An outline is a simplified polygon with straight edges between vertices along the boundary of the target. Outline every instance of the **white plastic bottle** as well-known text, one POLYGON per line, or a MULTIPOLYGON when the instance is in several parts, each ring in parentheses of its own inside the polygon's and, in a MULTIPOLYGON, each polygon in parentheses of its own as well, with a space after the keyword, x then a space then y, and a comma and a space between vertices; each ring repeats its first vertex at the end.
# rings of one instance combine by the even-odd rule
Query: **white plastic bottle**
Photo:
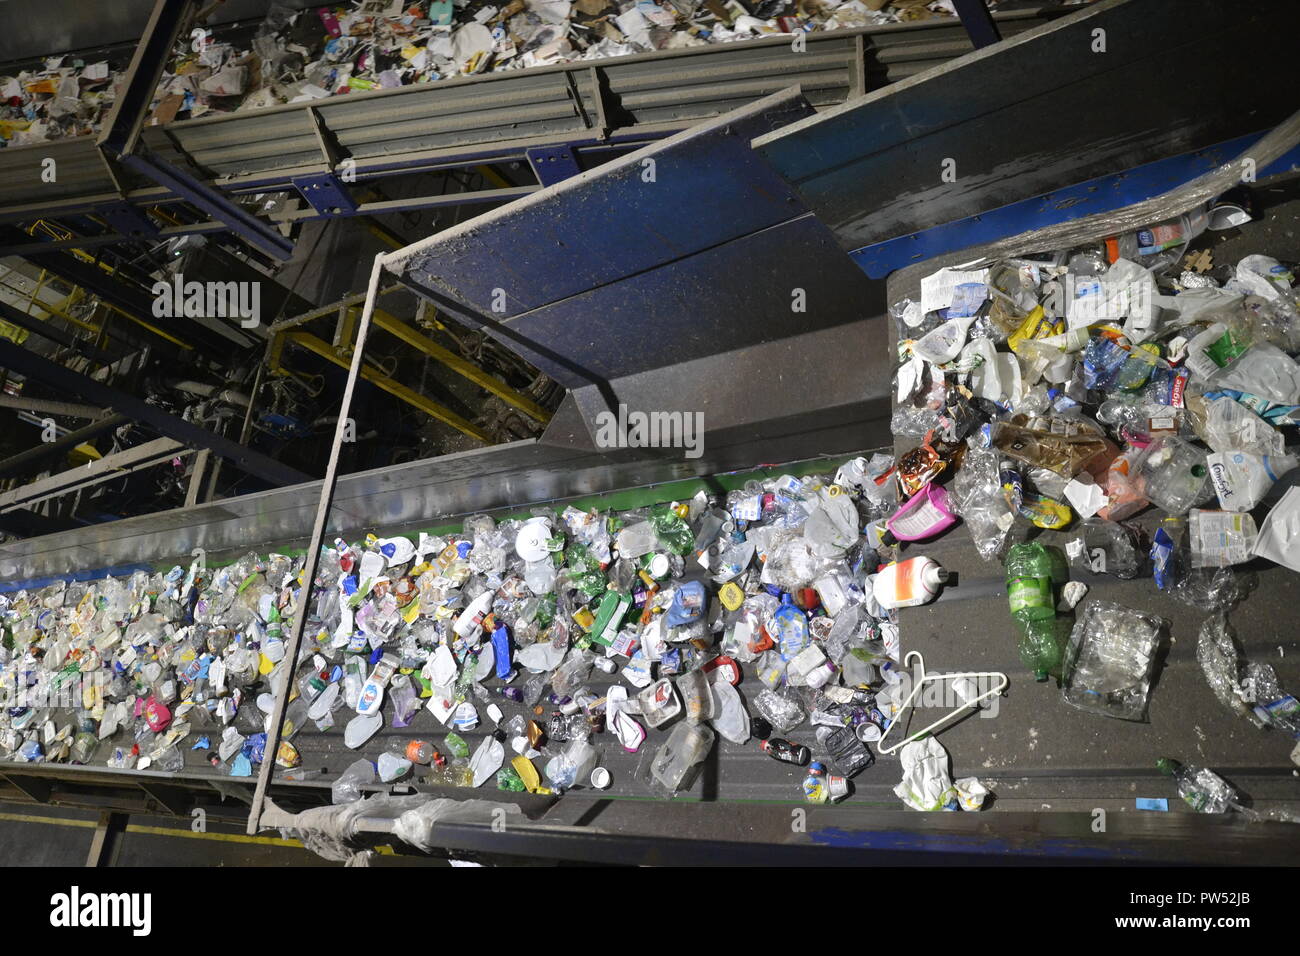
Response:
POLYGON ((483 621, 491 609, 494 593, 490 588, 471 601, 454 623, 453 628, 454 632, 461 637, 467 639, 481 628, 483 621))
POLYGON ((888 609, 922 605, 932 600, 949 577, 949 573, 935 561, 926 557, 916 557, 888 566, 877 574, 873 583, 873 595, 881 607, 888 609))
POLYGON ((1265 456, 1239 450, 1207 455, 1210 478, 1223 509, 1232 512, 1243 512, 1251 510, 1257 505, 1280 477, 1300 465, 1300 459, 1293 455, 1265 456))

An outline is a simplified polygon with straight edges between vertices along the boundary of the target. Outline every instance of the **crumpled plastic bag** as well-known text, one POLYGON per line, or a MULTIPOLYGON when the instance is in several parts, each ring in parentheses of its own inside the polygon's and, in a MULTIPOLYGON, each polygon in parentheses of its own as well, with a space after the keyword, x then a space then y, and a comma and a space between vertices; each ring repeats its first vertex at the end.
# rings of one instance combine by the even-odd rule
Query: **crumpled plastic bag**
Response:
POLYGON ((363 758, 350 765, 331 786, 331 802, 335 805, 344 805, 361 799, 361 785, 372 784, 377 780, 375 764, 363 758))
POLYGON ((778 733, 785 733, 795 728, 805 720, 807 715, 802 705, 792 692, 765 689, 756 695, 753 702, 754 708, 778 733))
POLYGON ((1095 600, 1088 603, 1078 616, 1070 637, 1063 680, 1062 697, 1069 704, 1085 711, 1124 720, 1145 721, 1153 673, 1168 624, 1164 619, 1111 602, 1095 600))
POLYGON ((1248 392, 1279 404, 1300 404, 1300 365, 1282 350, 1266 342, 1253 345, 1224 368, 1212 375, 1204 384, 1208 389, 1227 389, 1248 392))
POLYGON ((993 560, 1006 545, 1015 516, 1002 493, 998 455, 993 451, 980 448, 969 440, 963 464, 949 484, 950 501, 966 523, 978 552, 984 560, 993 560))
POLYGON ((501 768, 504 761, 504 745, 490 735, 485 737, 471 758, 470 767, 473 774, 472 787, 478 787, 495 775, 496 771, 501 768))
POLYGON ((922 811, 955 810, 980 810, 989 791, 976 777, 963 778, 954 784, 949 771, 950 758, 945 748, 932 736, 907 743, 900 749, 899 754, 903 770, 903 778, 893 792, 911 808, 922 811))
POLYGON ((750 717, 739 691, 724 679, 710 684, 710 691, 713 697, 713 714, 711 721, 713 728, 724 738, 735 743, 744 744, 750 737, 750 717))
POLYGON ((1205 439, 1213 451, 1221 453, 1232 451, 1245 451, 1265 456, 1284 454, 1284 436, 1253 411, 1231 398, 1225 396, 1206 403, 1205 422, 1205 439))

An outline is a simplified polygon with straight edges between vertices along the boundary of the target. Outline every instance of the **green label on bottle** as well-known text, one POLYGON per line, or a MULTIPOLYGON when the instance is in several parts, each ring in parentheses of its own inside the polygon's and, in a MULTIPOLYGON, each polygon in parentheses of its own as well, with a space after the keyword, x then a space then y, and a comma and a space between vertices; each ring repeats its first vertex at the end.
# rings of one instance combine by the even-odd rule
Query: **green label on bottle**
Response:
POLYGON ((1052 608, 1052 603, 1049 579, 1040 577, 1017 577, 1009 580, 1007 587, 1012 616, 1021 611, 1039 608, 1052 608))

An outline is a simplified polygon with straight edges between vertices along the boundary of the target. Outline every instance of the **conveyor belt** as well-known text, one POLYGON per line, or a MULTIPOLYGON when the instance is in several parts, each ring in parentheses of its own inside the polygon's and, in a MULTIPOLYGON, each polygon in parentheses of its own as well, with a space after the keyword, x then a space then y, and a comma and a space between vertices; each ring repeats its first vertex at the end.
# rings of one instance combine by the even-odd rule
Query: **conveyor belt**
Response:
MULTIPOLYGON (((973 48, 960 22, 945 20, 806 35, 807 52, 795 52, 786 38, 770 38, 493 74, 184 121, 147 129, 143 141, 163 158, 192 167, 199 176, 231 194, 291 189, 291 177, 329 172, 311 116, 319 116, 324 130, 356 163, 358 182, 394 173, 482 162, 526 161, 529 147, 563 145, 590 148, 589 163, 612 144, 650 141, 798 83, 819 109, 837 104, 969 52, 973 48)), ((120 198, 90 136, 0 150, 0 221, 88 212, 120 198), (57 161, 57 182, 43 183, 41 163, 47 156, 57 161), (42 184, 40 202, 33 202, 33 183, 42 184)), ((997 16, 1003 35, 1014 36, 1066 10, 1020 10, 997 16)), ((168 203, 177 197, 145 180, 128 178, 128 199, 134 203, 168 203)))
MULTIPOLYGON (((1213 768, 1265 808, 1281 806, 1300 813, 1300 784, 1290 755, 1297 741, 1275 730, 1262 730, 1227 710, 1212 694, 1195 656, 1197 635, 1208 614, 1160 593, 1150 575, 1129 581, 1070 568, 1070 577, 1089 585, 1083 604, 1096 598, 1158 615, 1169 622, 1171 639, 1152 686, 1148 723, 1135 723, 1084 713, 1065 703, 1054 681, 1038 684, 1018 656, 1001 563, 981 559, 963 523, 933 541, 904 545, 903 556, 927 555, 957 574, 957 585, 946 589, 932 605, 900 610, 901 649, 923 653, 928 671, 1003 671, 1012 682, 994 717, 969 717, 939 735, 951 755, 955 776, 972 775, 994 782, 999 804, 1028 809, 1078 810, 1117 804, 1132 812, 1134 797, 1172 795, 1172 788, 1154 769, 1160 756, 1213 768)), ((1283 689, 1300 689, 1300 640, 1296 634, 1294 609, 1300 601, 1300 575, 1261 559, 1248 566, 1258 572, 1258 590, 1229 616, 1247 658, 1274 666, 1283 689)), ((1237 249, 1289 257, 1300 251, 1291 228, 1300 205, 1294 200, 1272 211, 1269 233, 1252 242, 1251 233, 1264 233, 1264 222, 1244 227, 1237 249)), ((918 299, 922 276, 980 255, 977 248, 923 263, 890 276, 888 300, 918 299)), ((1038 541, 1060 548, 1078 532, 1074 526, 1064 532, 1042 531, 1038 541)), ((1163 513, 1153 507, 1131 522, 1151 534, 1163 513)), ((1298 478, 1294 473, 1283 478, 1266 500, 1271 503, 1298 478)), ((916 447, 917 441, 899 437, 893 446, 896 453, 916 447)), ((919 728, 939 714, 922 709, 914 726, 919 728)))

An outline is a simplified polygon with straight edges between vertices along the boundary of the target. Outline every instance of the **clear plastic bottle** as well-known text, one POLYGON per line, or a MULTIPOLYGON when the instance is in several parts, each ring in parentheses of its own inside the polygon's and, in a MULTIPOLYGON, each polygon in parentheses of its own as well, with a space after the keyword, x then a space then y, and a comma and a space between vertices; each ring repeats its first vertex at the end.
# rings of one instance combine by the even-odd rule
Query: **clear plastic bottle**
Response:
POLYGON ((346 706, 350 709, 355 709, 361 693, 362 688, 367 679, 366 662, 364 657, 360 655, 350 655, 344 663, 343 694, 346 706))
POLYGON ((1203 451, 1174 436, 1157 438, 1149 447, 1141 462, 1142 490, 1147 498, 1171 515, 1183 514, 1206 497, 1209 489, 1206 456, 1203 451))
POLYGON ((618 534, 616 541, 616 547, 620 557, 630 559, 638 558, 654 549, 657 540, 653 526, 647 521, 641 521, 623 528, 618 534))
POLYGON ((430 741, 393 736, 388 738, 386 745, 386 750, 407 760, 414 764, 425 766, 430 764, 438 752, 430 741))
POLYGON ((1236 794, 1229 784, 1212 771, 1206 768, 1182 764, 1174 759, 1162 758, 1157 762, 1158 770, 1174 779, 1182 799, 1197 812, 1208 813, 1224 813, 1235 804, 1236 794))

